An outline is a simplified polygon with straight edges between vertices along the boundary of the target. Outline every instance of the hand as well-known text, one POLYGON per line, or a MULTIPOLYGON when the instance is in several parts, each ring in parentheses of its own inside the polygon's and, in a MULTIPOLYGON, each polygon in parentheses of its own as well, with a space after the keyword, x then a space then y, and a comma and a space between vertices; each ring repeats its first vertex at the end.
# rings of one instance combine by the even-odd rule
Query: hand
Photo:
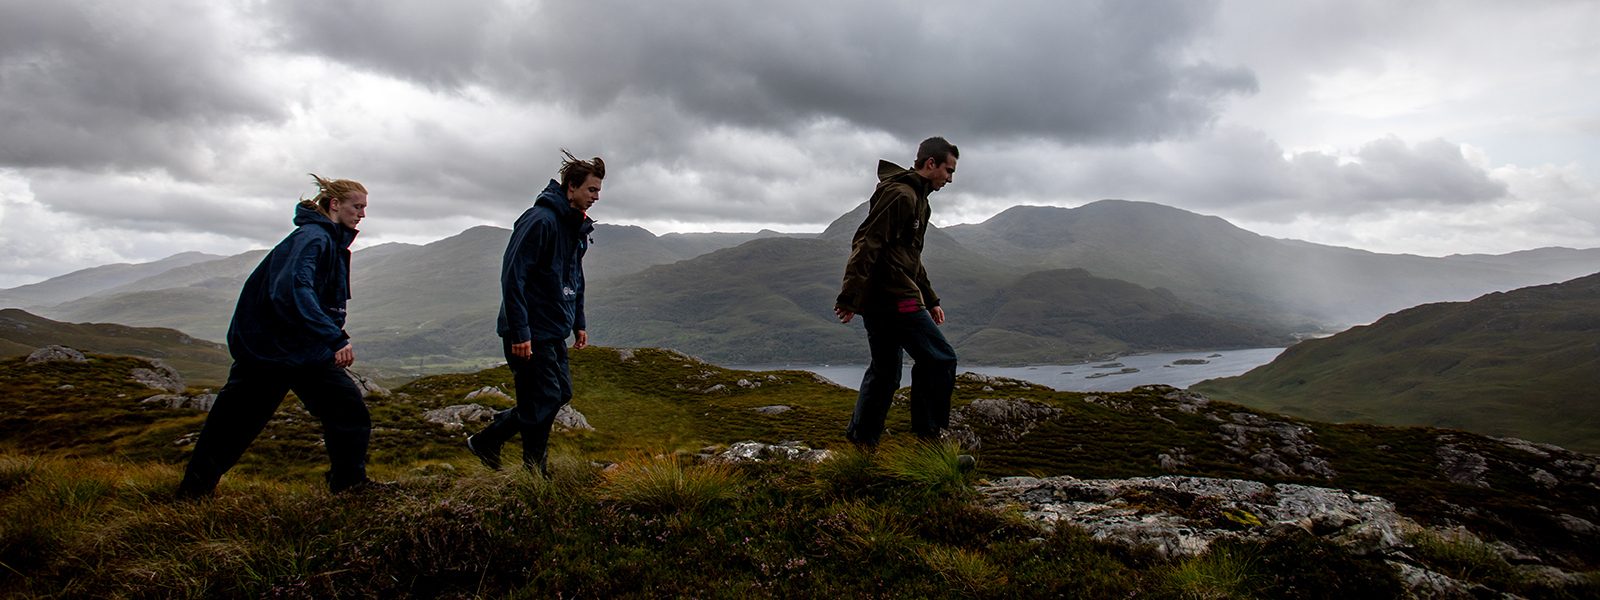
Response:
POLYGON ((512 354, 516 357, 523 360, 531 360, 532 348, 531 340, 512 344, 512 354))
POLYGON ((835 307, 834 312, 841 323, 849 323, 855 314, 851 311, 840 307, 835 307))
POLYGON ((580 350, 586 348, 588 344, 587 334, 585 330, 575 330, 575 336, 574 343, 572 347, 575 350, 580 350))
POLYGON ((334 354, 334 358, 335 366, 342 368, 346 368, 353 364, 355 357, 352 345, 348 343, 334 354))
POLYGON ((936 325, 942 325, 945 321, 945 316, 942 307, 936 306, 929 309, 930 314, 933 320, 936 325))

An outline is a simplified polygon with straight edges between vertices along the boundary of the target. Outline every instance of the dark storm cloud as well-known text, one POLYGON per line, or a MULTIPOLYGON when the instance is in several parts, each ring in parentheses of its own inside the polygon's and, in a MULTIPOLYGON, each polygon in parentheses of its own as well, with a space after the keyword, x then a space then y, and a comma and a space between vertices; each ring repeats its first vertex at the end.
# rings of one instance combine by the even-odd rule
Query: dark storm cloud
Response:
POLYGON ((415 10, 393 10, 391 4, 302 2, 277 5, 287 49, 322 55, 436 86, 487 85, 529 98, 569 105, 594 113, 634 99, 668 103, 695 121, 784 131, 830 117, 914 141, 935 130, 962 138, 999 137, 1047 138, 1070 144, 1151 140, 1192 133, 1210 124, 1223 98, 1256 91, 1255 77, 1245 69, 1190 60, 1184 51, 1210 20, 1214 5, 1198 2, 951 4, 823 2, 783 5, 703 0, 667 3, 607 1, 576 3, 552 2, 514 8, 472 1, 459 10, 425 9, 430 3, 413 2, 415 10))
POLYGON ((163 167, 180 173, 203 169, 214 129, 239 122, 279 118, 279 109, 266 90, 238 68, 244 46, 228 37, 228 14, 207 2, 129 2, 113 1, 32 2, 23 0, 0 0, 0 134, 0 165, 17 167, 122 168, 163 167))

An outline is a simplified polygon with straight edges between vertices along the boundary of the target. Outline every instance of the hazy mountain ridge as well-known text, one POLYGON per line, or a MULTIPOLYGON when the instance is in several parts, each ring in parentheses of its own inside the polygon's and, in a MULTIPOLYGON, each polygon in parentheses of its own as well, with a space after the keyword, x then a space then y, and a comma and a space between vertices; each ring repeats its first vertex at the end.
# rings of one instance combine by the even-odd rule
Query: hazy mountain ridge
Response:
POLYGON ((1224 220, 1158 204, 1105 199, 1076 208, 1021 206, 1010 208, 982 223, 951 226, 944 231, 979 253, 1036 268, 1084 268, 1098 276, 1127 280, 1144 286, 1169 288, 1178 296, 1237 317, 1292 326, 1364 323, 1393 311, 1426 302, 1469 299, 1483 293, 1558 281, 1600 270, 1600 249, 1584 250, 1551 249, 1494 256, 1436 258, 1386 254, 1262 236, 1237 227, 1224 220))
MULTIPOLYGON (((945 331, 968 361, 989 364, 1064 361, 1124 352, 1288 344, 1288 333, 1371 312, 1372 306, 1470 297, 1527 279, 1540 284, 1600 257, 1600 250, 1544 249, 1506 255, 1435 258, 1389 255, 1258 236, 1219 219, 1146 202, 1102 201, 1078 208, 1014 207, 981 224, 929 229, 925 263, 950 315, 945 331), (1028 273, 1069 269, 1087 271, 1042 287, 1028 273), (1114 306, 1158 308, 1171 300, 1184 306, 1119 316, 1114 306), (1031 315, 1021 321, 999 313, 1012 311, 1031 315), (1127 294, 1148 300, 1129 303, 1127 294)), ((775 234, 653 234, 639 227, 599 224, 586 263, 591 334, 603 344, 676 347, 715 360, 739 362, 864 361, 860 331, 837 325, 830 311, 851 236, 867 210, 864 202, 816 236, 775 234), (742 242, 715 252, 692 255, 702 249, 742 242)), ((473 360, 493 360, 501 354, 493 323, 498 309, 498 269, 509 230, 484 225, 426 245, 385 244, 354 253, 350 330, 365 358, 435 368, 472 368, 473 360)), ((257 260, 238 254, 107 287, 108 292, 37 310, 40 314, 64 321, 101 321, 180 328, 196 336, 221 341, 239 285, 257 260)))
POLYGON ((1209 395, 1251 406, 1320 420, 1448 427, 1559 444, 1585 452, 1600 452, 1600 295, 1599 273, 1561 283, 1487 294, 1469 302, 1437 303, 1414 307, 1333 336, 1296 344, 1270 363, 1237 377, 1210 380, 1192 387, 1209 395))
POLYGON ((213 255, 196 252, 183 252, 156 261, 134 264, 122 263, 98 266, 73 272, 37 283, 0 290, 0 308, 25 308, 53 305, 91 295, 176 268, 221 258, 213 255))

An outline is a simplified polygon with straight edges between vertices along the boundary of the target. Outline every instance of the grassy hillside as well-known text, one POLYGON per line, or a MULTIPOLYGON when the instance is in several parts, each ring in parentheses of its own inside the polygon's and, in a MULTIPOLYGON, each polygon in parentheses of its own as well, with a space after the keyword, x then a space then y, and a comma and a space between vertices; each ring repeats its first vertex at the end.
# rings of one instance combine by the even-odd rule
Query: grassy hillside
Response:
POLYGON ((219 386, 224 382, 231 359, 224 346, 194 338, 174 329, 133 327, 104 323, 63 323, 39 317, 17 309, 0 309, 0 357, 26 356, 38 348, 52 344, 63 345, 85 352, 130 355, 161 359, 178 370, 190 384, 219 386))
POLYGON ((212 260, 219 257, 197 252, 183 252, 163 259, 146 263, 132 264, 122 263, 106 265, 80 270, 37 283, 0 290, 0 308, 27 308, 53 305, 100 292, 176 268, 212 260))
POLYGON ((1322 420, 1447 427, 1558 444, 1586 452, 1600 451, 1600 304, 1600 273, 1563 283, 1486 295, 1470 302, 1430 304, 1399 312, 1326 339, 1310 340, 1292 347, 1271 363, 1240 376, 1203 382, 1193 388, 1217 397, 1263 409, 1322 420))

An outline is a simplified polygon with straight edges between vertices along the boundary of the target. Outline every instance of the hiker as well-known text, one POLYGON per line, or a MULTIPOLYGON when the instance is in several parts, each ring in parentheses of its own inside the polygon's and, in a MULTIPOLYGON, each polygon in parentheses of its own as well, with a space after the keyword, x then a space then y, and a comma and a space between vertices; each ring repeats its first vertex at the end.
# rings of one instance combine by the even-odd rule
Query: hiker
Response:
POLYGON ((851 251, 834 311, 841 323, 849 323, 856 314, 861 316, 868 340, 871 362, 862 380, 855 409, 845 434, 848 440, 869 450, 878 444, 894 394, 901 384, 902 348, 914 359, 910 410, 912 432, 924 440, 935 440, 948 425, 957 360, 954 350, 938 327, 946 319, 938 297, 933 291, 921 259, 930 212, 927 196, 952 181, 960 151, 942 137, 931 137, 920 144, 912 170, 881 160, 878 167, 879 182, 868 202, 868 214, 853 236, 851 251))
POLYGON ((202 428, 178 491, 178 497, 190 498, 212 496, 217 484, 264 428, 289 391, 293 389, 308 412, 320 420, 331 466, 325 478, 333 493, 371 486, 365 468, 372 423, 360 391, 345 370, 355 361, 354 349, 344 328, 349 287, 350 247, 368 205, 367 190, 358 181, 330 180, 311 174, 319 193, 311 200, 302 199, 294 211, 296 229, 267 254, 243 285, 227 335, 228 346, 234 362, 202 428))
POLYGON ((496 326, 508 365, 513 372, 517 406, 497 413, 490 425, 466 440, 467 447, 488 469, 499 470, 501 446, 519 432, 522 437, 523 466, 548 475, 548 441, 559 409, 573 398, 565 339, 573 335, 573 350, 588 346, 584 308, 584 281, 582 262, 595 223, 586 213, 599 199, 606 166, 600 157, 581 161, 563 148, 564 159, 559 170, 560 181, 551 180, 529 208, 516 220, 502 263, 501 281, 502 303, 496 326))

